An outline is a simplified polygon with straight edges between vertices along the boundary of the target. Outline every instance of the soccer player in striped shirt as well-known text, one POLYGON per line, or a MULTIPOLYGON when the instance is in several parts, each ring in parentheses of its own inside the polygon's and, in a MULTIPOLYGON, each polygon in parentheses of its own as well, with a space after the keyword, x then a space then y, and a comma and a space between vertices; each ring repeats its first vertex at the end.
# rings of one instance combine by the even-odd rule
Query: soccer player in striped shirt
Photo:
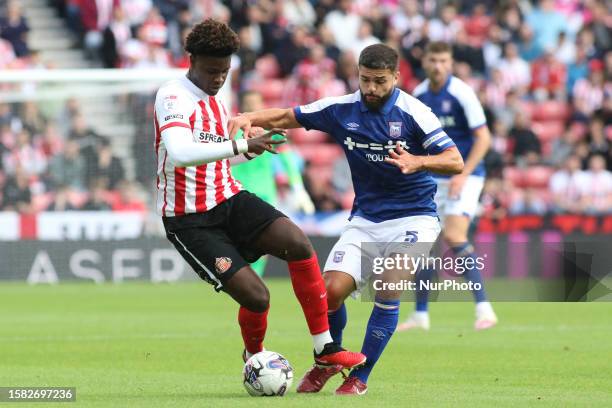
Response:
POLYGON ((314 344, 315 363, 339 365, 348 368, 364 364, 364 354, 346 351, 332 341, 327 318, 326 289, 313 248, 305 234, 282 213, 256 196, 242 189, 241 184, 232 177, 229 159, 250 153, 258 155, 265 151, 274 152, 271 145, 282 143, 271 138, 274 131, 246 140, 230 140, 227 124, 228 112, 216 95, 225 81, 230 67, 230 58, 239 48, 238 36, 225 24, 209 19, 196 25, 187 36, 185 49, 190 54, 190 69, 185 77, 165 83, 157 92, 155 106, 156 151, 158 164, 157 175, 157 208, 162 217, 167 237, 202 279, 214 286, 214 290, 226 292, 240 305, 238 319, 245 347, 244 359, 262 350, 267 324, 269 293, 265 285, 248 264, 268 253, 287 261, 294 292, 302 307, 314 344))

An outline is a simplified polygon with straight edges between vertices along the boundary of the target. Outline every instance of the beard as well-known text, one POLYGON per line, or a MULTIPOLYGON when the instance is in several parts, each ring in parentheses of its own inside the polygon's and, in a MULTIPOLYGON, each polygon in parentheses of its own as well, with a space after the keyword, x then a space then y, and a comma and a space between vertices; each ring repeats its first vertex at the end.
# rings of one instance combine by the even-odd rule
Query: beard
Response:
POLYGON ((390 97, 393 92, 393 88, 388 93, 381 97, 375 95, 367 95, 361 92, 361 100, 369 110, 375 111, 379 111, 384 105, 390 97), (374 96, 375 99, 368 100, 366 96, 374 96))

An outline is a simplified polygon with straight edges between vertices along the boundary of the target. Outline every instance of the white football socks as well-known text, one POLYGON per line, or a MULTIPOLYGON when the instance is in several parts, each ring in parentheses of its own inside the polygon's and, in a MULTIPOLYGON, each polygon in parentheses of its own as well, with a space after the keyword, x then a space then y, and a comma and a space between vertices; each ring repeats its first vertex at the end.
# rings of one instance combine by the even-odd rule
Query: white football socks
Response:
POLYGON ((329 330, 319 334, 313 335, 312 334, 313 339, 315 352, 318 354, 324 349, 325 344, 333 342, 331 335, 329 330))

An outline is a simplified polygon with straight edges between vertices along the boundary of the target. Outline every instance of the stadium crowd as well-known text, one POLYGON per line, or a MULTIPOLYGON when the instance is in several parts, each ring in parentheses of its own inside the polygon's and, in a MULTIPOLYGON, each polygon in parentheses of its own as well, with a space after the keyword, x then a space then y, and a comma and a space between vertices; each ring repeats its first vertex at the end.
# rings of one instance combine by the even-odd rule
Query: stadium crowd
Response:
MULTIPOLYGON (((400 52, 400 87, 410 92, 425 76, 420 61, 427 41, 440 40, 452 43, 456 75, 473 86, 485 108, 494 143, 485 159, 488 177, 482 197, 483 215, 498 219, 513 214, 575 213, 602 214, 612 213, 612 16, 605 1, 595 0, 420 1, 412 0, 261 0, 255 1, 176 0, 51 0, 92 60, 105 67, 146 68, 188 67, 188 59, 183 50, 183 38, 193 23, 209 16, 227 22, 238 33, 243 44, 233 63, 232 87, 236 94, 250 89, 262 93, 267 106, 292 106, 323 97, 345 94, 358 88, 356 59, 363 47, 383 41, 400 52)), ((138 182, 126 181, 121 161, 113 156, 108 139, 89 128, 75 101, 68 101, 61 117, 46 117, 35 103, 0 104, 0 209, 24 211, 83 209, 146 210, 138 182)), ((296 130, 290 133, 297 148, 306 161, 305 174, 308 189, 318 210, 327 211, 351 207, 352 187, 343 153, 324 133, 296 130)), ((27 49, 28 25, 16 1, 8 1, 0 16, 0 69, 40 67, 36 51, 27 49)))

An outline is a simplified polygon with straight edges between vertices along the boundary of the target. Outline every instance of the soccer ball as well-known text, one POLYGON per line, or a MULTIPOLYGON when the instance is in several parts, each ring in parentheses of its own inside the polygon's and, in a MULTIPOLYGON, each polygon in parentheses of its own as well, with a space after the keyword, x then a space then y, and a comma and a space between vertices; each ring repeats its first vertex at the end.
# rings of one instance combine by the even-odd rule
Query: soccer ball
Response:
POLYGON ((248 393, 252 396, 283 396, 290 387, 293 379, 293 369, 290 364, 283 356, 278 353, 270 351, 262 351, 249 358, 245 364, 243 370, 243 384, 248 393))

